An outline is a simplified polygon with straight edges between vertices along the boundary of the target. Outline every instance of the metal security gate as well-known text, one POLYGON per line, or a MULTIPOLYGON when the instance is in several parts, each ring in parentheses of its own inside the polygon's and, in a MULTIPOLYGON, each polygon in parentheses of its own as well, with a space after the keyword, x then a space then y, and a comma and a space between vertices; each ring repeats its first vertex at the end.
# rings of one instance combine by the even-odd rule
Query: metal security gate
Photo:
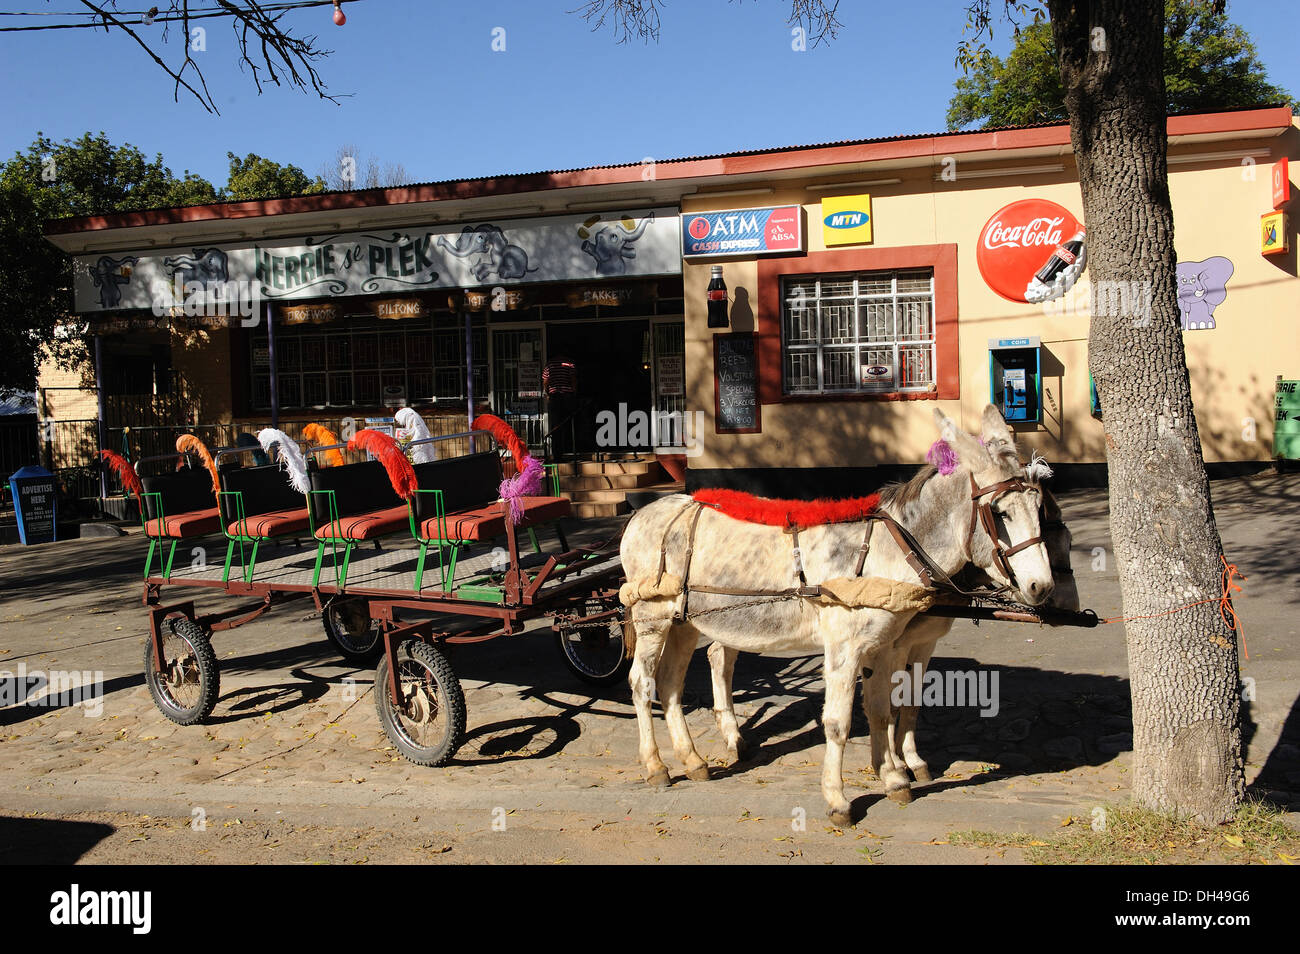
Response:
POLYGON ((541 326, 515 329, 493 328, 492 333, 492 405, 495 410, 531 448, 540 449, 546 432, 546 418, 542 387, 542 374, 544 359, 544 338, 541 326))
POLYGON ((657 447, 682 447, 687 436, 683 432, 686 405, 685 386, 684 323, 682 319, 672 319, 652 325, 655 424, 654 443, 657 447))

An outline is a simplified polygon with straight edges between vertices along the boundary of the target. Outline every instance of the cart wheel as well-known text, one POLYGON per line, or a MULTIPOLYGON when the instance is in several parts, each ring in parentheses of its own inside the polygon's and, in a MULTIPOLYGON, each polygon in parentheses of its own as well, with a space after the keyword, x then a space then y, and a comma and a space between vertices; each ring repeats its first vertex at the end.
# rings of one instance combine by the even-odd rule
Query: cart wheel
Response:
POLYGON ((383 646, 379 623, 369 617, 368 603, 363 599, 334 600, 325 607, 322 617, 325 632, 330 641, 344 658, 351 662, 370 663, 382 652, 383 646))
POLYGON ((376 670, 374 691, 378 716, 387 736, 406 759, 421 766, 442 766, 453 756, 464 740, 466 721, 466 705, 460 684, 446 658, 434 647, 417 640, 407 640, 395 650, 401 706, 394 706, 389 685, 389 670, 387 654, 381 657, 376 670))
POLYGON ((166 620, 162 646, 163 666, 160 672, 155 665, 152 640, 145 641, 145 677, 155 704, 167 719, 181 725, 191 725, 201 722, 211 713, 218 699, 220 678, 218 663, 207 632, 196 621, 180 618, 166 620))
MULTIPOLYGON (((614 616, 607 625, 579 627, 561 622, 556 629, 557 644, 566 665, 573 674, 586 683, 598 686, 610 686, 626 680, 631 666, 631 660, 625 658, 626 654, 621 620, 614 616)), ((599 613, 608 607, 599 600, 590 600, 585 604, 584 615, 599 613)))

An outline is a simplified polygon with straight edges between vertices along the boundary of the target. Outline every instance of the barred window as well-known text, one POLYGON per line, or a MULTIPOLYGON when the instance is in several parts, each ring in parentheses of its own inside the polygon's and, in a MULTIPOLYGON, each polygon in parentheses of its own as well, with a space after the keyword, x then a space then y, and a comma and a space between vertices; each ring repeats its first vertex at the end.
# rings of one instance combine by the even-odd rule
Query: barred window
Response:
POLYGON ((860 393, 930 390, 935 384, 934 271, 927 269, 786 277, 783 281, 782 352, 785 395, 860 393))

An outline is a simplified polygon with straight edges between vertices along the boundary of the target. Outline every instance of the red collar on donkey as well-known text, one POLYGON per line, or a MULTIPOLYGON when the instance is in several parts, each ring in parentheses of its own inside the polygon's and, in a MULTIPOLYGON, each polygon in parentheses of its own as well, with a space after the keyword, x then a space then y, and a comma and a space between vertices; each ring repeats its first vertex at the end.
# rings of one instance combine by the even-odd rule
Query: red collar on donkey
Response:
POLYGON ((766 498, 731 489, 701 489, 692 494, 694 499, 713 508, 734 519, 784 528, 793 527, 800 529, 827 524, 858 521, 864 519, 879 508, 880 494, 873 494, 862 498, 802 500, 787 500, 766 498))

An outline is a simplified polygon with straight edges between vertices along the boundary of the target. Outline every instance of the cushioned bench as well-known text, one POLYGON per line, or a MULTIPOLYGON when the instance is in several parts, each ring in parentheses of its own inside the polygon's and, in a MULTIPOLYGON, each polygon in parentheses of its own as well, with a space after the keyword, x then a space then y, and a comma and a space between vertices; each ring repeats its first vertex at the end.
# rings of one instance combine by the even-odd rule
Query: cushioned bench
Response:
MULTIPOLYGON (((484 507, 464 510, 447 514, 441 519, 435 516, 424 521, 421 527, 421 537, 438 540, 440 533, 445 532, 447 541, 476 541, 489 539, 506 533, 506 514, 502 503, 494 502, 484 507)), ((571 515, 570 501, 564 497, 526 497, 520 502, 523 513, 519 527, 534 527, 571 515)))
POLYGON ((223 573, 223 582, 228 580, 234 552, 238 545, 245 582, 251 582, 260 545, 274 539, 307 534, 309 530, 309 514, 304 496, 289 484, 286 472, 277 464, 222 470, 220 476, 222 491, 219 496, 220 518, 223 531, 229 541, 223 573), (252 544, 251 558, 244 561, 244 544, 252 544))
POLYGON ((143 488, 142 527, 150 542, 144 574, 146 578, 150 575, 155 551, 161 556, 160 546, 164 540, 170 540, 170 550, 161 567, 163 579, 169 579, 177 543, 181 540, 203 536, 217 532, 222 526, 212 490, 212 476, 204 469, 187 467, 175 472, 141 477, 143 488))
POLYGON ((395 494, 383 465, 376 459, 361 462, 310 470, 311 491, 308 496, 309 525, 318 543, 312 586, 318 585, 327 545, 332 545, 336 577, 339 587, 344 588, 352 551, 358 543, 405 530, 409 523, 409 507, 395 494), (340 570, 337 551, 340 545, 344 550, 342 566, 340 570))

